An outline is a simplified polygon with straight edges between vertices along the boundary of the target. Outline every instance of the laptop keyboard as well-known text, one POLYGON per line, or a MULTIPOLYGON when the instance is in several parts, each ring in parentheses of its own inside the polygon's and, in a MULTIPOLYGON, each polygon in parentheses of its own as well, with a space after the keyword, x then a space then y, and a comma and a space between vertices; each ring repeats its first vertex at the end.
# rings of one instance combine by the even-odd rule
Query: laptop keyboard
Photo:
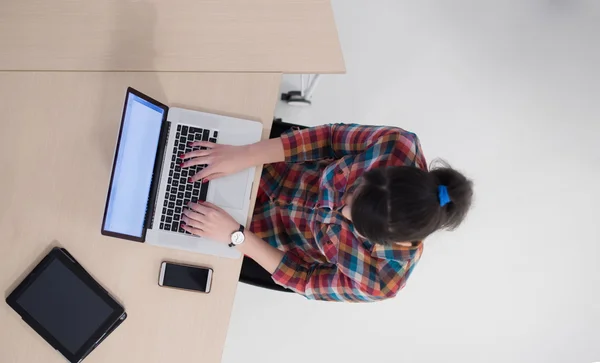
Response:
POLYGON ((172 152, 164 202, 162 208, 159 229, 163 230, 190 234, 180 227, 180 222, 183 208, 190 202, 206 201, 209 183, 202 183, 201 180, 192 183, 188 182, 188 179, 207 166, 201 165, 183 168, 178 165, 183 161, 178 156, 183 153, 187 153, 193 150, 187 143, 198 141, 204 141, 217 142, 218 132, 215 130, 203 129, 181 125, 177 125, 174 146, 172 152))

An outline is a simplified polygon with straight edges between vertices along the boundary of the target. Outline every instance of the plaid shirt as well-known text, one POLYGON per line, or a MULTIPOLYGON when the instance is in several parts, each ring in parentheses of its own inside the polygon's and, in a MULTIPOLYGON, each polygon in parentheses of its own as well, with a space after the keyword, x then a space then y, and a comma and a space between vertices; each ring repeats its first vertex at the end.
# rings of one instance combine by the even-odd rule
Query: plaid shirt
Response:
POLYGON ((311 299, 345 301, 373 301, 393 297, 405 284, 421 255, 423 247, 421 241, 412 247, 376 245, 359 236, 355 231, 352 223, 342 215, 344 194, 352 191, 356 181, 364 172, 374 168, 394 166, 413 166, 426 170, 426 162, 416 135, 398 128, 335 124, 284 133, 281 137, 286 162, 265 165, 250 230, 273 246, 286 253, 272 277, 275 282, 311 299))

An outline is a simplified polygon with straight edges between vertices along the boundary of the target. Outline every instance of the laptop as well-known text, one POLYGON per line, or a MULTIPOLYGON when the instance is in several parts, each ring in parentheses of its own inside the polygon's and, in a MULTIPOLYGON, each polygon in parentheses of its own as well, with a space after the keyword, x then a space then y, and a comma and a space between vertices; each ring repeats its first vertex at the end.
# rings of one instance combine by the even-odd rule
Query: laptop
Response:
POLYGON ((202 183, 202 179, 192 184, 187 179, 203 169, 204 165, 181 169, 179 155, 194 150, 188 143, 203 140, 219 144, 240 145, 255 143, 261 139, 262 124, 258 122, 180 108, 169 107, 132 88, 127 88, 119 133, 116 146, 101 231, 103 235, 165 247, 237 259, 241 255, 237 250, 221 243, 189 234, 180 227, 183 208, 190 202, 207 201, 224 209, 240 224, 245 225, 249 215, 251 192, 256 168, 250 168, 236 174, 202 183))

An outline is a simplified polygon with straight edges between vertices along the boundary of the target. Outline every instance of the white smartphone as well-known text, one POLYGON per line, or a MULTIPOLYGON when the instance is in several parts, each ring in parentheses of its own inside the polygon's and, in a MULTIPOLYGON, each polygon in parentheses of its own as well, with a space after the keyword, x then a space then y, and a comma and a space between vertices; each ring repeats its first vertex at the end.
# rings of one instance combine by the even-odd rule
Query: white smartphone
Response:
POLYGON ((168 287, 186 290, 198 291, 205 293, 209 293, 211 289, 213 270, 209 268, 178 264, 167 262, 162 262, 160 270, 158 284, 162 287, 168 287))

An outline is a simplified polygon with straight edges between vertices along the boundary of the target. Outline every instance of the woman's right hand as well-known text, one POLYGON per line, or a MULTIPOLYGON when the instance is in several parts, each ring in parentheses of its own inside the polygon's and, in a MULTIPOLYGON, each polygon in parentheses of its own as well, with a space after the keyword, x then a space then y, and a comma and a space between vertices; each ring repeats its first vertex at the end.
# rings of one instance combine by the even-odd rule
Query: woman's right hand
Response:
POLYGON ((179 156, 183 161, 180 165, 184 168, 196 165, 201 165, 206 164, 207 166, 196 174, 190 178, 192 182, 202 179, 206 181, 236 173, 253 166, 252 156, 248 149, 248 145, 240 146, 225 145, 217 144, 205 141, 192 142, 191 147, 200 147, 204 149, 195 150, 179 156))

